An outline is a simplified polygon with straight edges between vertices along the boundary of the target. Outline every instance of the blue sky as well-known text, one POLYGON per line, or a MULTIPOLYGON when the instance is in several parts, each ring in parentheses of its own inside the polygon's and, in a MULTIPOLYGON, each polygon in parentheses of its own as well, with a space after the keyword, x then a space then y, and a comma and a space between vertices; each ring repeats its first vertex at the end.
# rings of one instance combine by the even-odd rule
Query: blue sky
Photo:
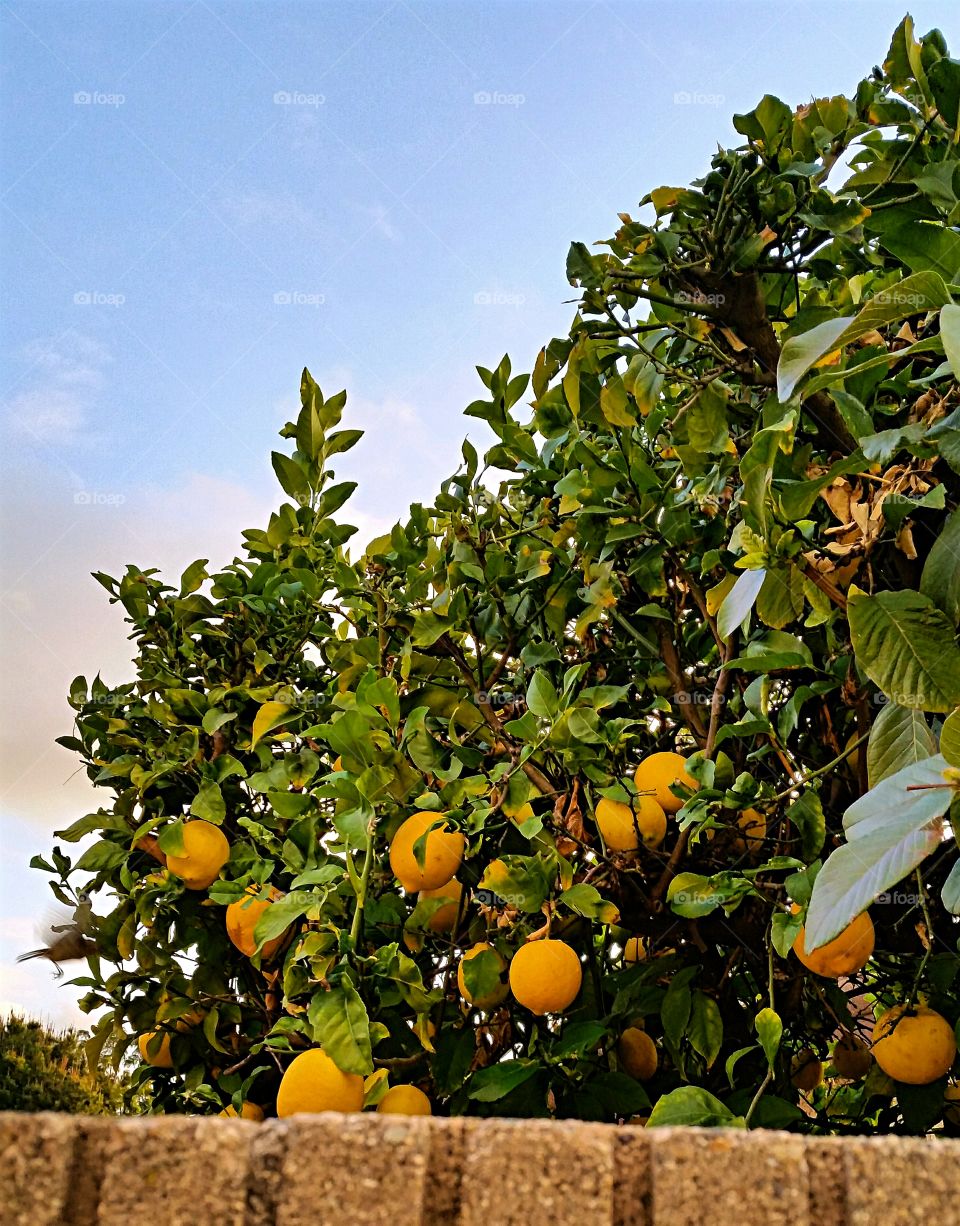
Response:
MULTIPOLYGON (((572 311, 563 265, 570 240, 603 240, 652 186, 687 182, 705 169, 714 146, 736 141, 730 118, 770 91, 797 105, 813 96, 848 91, 884 56, 901 3, 647 2, 250 3, 209 0, 13 3, 2 8, 4 92, 2 337, 5 522, 2 583, 4 764, 0 856, 0 998, 65 1021, 73 1016, 70 989, 54 989, 42 963, 12 966, 48 896, 42 878, 24 867, 31 853, 48 847, 51 831, 94 805, 69 756, 51 743, 71 722, 62 694, 78 671, 121 680, 129 653, 122 623, 88 575, 132 562, 175 571, 197 556, 229 561, 242 529, 262 522, 278 496, 268 458, 279 428, 295 409, 300 369, 307 364, 327 392, 348 388, 347 422, 369 432, 337 474, 361 482, 348 516, 366 538, 388 526, 412 500, 427 500, 458 461, 462 409, 477 393, 476 364, 493 365, 509 350, 516 369, 529 370, 541 344, 566 330, 572 311)), ((953 3, 913 4, 918 31, 938 25, 960 45, 953 3)))

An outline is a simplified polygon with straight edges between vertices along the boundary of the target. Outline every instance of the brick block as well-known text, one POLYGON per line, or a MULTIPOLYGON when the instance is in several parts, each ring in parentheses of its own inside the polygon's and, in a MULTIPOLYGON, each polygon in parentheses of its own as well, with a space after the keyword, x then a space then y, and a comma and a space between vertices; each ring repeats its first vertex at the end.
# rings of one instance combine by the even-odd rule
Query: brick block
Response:
POLYGON ((321 1223, 348 1223, 352 1226, 420 1226, 430 1149, 429 1118, 388 1115, 348 1115, 328 1113, 290 1117, 285 1123, 283 1154, 278 1169, 279 1181, 274 1194, 276 1226, 317 1226, 321 1223))
POLYGON ((946 1226, 960 1221, 960 1142, 931 1139, 908 1138, 849 1138, 844 1140, 847 1174, 848 1226, 913 1226, 922 1221, 946 1226))
POLYGON ((612 1130, 604 1126, 584 1123, 534 1120, 465 1120, 465 1145, 461 1200, 461 1226, 594 1226, 608 1226, 613 1220, 613 1157, 612 1130))
POLYGON ((161 1116, 119 1120, 103 1133, 102 1174, 96 1226, 194 1226, 200 1222, 216 1222, 218 1226, 245 1226, 249 1154, 256 1126, 240 1120, 178 1116, 161 1116))
POLYGON ((731 1129, 664 1128, 647 1130, 652 1156, 653 1196, 653 1226, 702 1226, 706 1220, 713 1226, 768 1226, 777 1221, 795 1226, 810 1226, 807 1175, 803 1137, 769 1131, 749 1132, 731 1129))
POLYGON ((0 1113, 0 1167, 4 1174, 2 1221, 7 1226, 59 1226, 65 1219, 74 1153, 75 1119, 50 1113, 27 1115, 12 1113, 0 1113))

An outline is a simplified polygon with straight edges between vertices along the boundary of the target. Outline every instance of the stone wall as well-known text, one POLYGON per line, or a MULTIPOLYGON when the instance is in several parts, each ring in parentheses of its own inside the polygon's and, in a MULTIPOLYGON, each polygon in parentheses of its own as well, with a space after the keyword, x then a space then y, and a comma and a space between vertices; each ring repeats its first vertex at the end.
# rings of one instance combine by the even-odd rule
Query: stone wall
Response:
POLYGON ((768 1131, 621 1128, 573 1122, 409 1118, 371 1114, 307 1116, 258 1124, 220 1118, 174 1117, 116 1119, 0 1113, 3 1186, 0 1192, 0 1221, 5 1226, 232 1226, 448 1226, 772 1226, 914 1226, 922 1221, 947 1226, 960 1224, 960 1142, 898 1138, 821 1140, 768 1131))

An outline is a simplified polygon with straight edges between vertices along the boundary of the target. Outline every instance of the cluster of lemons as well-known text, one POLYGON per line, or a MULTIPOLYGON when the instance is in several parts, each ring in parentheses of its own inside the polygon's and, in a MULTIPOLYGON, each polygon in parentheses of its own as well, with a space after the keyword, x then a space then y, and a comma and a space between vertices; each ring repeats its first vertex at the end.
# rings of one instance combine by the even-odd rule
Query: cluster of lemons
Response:
MULTIPOLYGON (((463 951, 456 978, 465 1005, 487 1011, 497 1008, 508 996, 538 1016, 564 1013, 578 996, 583 978, 579 955, 570 944, 547 936, 525 942, 509 961, 485 940, 463 951), (499 973, 493 986, 482 993, 471 990, 464 966, 483 953, 494 959, 499 973)), ((899 1004, 887 1010, 876 1022, 870 1047, 851 1031, 836 1042, 830 1057, 836 1076, 856 1081, 866 1076, 875 1061, 892 1080, 915 1085, 930 1084, 950 1072, 957 1050, 953 1029, 945 1018, 925 1005, 899 1004)), ((463 907, 462 886, 456 877, 466 850, 466 838, 435 812, 418 812, 398 827, 388 850, 391 869, 405 891, 441 903, 431 911, 426 928, 435 933, 453 933, 463 907)), ((595 821, 607 850, 622 853, 658 847, 666 835, 668 818, 684 805, 674 788, 697 789, 682 754, 659 751, 642 760, 633 777, 637 792, 630 805, 603 797, 596 806, 595 821)), ((299 1053, 284 1071, 275 1106, 280 1118, 300 1112, 360 1112, 374 1087, 371 1079, 342 1071, 320 1047, 299 1053)), ((860 972, 874 952, 875 933, 871 918, 865 911, 832 941, 811 952, 806 949, 804 927, 800 928, 793 950, 800 962, 815 975, 837 979, 860 972)), ((200 819, 183 825, 183 851, 167 857, 167 870, 192 890, 207 890, 231 855, 229 842, 219 827, 200 819)), ((267 908, 282 895, 275 889, 250 886, 245 897, 225 908, 226 932, 236 948, 250 958, 256 954, 254 929, 267 908)), ((620 1068, 639 1081, 652 1079, 659 1065, 658 1048, 640 1021, 626 1027, 616 1044, 620 1068)), ((432 1114, 430 1099, 417 1085, 394 1085, 379 1097, 377 1112, 422 1115, 432 1114)), ((823 1065, 816 1051, 805 1049, 793 1057, 791 1072, 795 1088, 811 1093, 824 1079, 823 1065)), ((138 1039, 143 1060, 157 1068, 173 1068, 170 1029, 159 1029, 138 1039)), ((766 817, 749 808, 739 815, 736 843, 740 851, 750 852, 766 838, 766 817)), ((650 952, 644 937, 634 935, 625 942, 624 962, 642 962, 650 952)), ((262 1120, 263 1108, 245 1101, 240 1110, 227 1106, 220 1115, 262 1120)), ((284 933, 265 943, 260 956, 267 963, 278 954, 288 935, 284 933)), ((203 1019, 198 1010, 176 1021, 175 1031, 186 1032, 203 1019)), ((949 1086, 945 1097, 960 1101, 960 1087, 949 1086)), ((528 804, 514 816, 521 821, 533 814, 528 804)))

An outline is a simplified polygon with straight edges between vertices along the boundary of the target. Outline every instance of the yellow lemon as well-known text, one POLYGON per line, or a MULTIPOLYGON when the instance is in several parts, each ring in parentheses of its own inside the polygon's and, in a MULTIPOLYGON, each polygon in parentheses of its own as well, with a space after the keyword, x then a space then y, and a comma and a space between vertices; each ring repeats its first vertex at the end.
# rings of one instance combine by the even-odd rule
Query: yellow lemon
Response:
POLYGON ((838 1076, 852 1080, 861 1080, 869 1072, 873 1062, 873 1057, 866 1043, 853 1033, 847 1033, 837 1040, 832 1053, 831 1061, 838 1076))
MULTIPOLYGON (((230 904, 226 909, 225 918, 226 930, 229 938, 236 948, 249 957, 253 956, 256 950, 254 935, 256 925, 264 913, 272 903, 281 897, 281 893, 272 887, 266 897, 261 896, 257 886, 251 885, 246 892, 247 897, 230 904)), ((283 943, 286 932, 266 942, 261 952, 262 961, 266 962, 273 958, 283 943)))
POLYGON ((454 878, 442 886, 419 892, 418 901, 433 898, 444 900, 444 904, 436 909, 427 922, 427 926, 430 931, 438 934, 449 933, 453 930, 456 924, 462 892, 462 884, 454 878))
POLYGON ((377 1107, 377 1113, 428 1116, 432 1115, 432 1108, 429 1098, 418 1088, 412 1085, 397 1085, 389 1088, 377 1107))
POLYGON ((797 1089, 806 1093, 812 1092, 823 1082, 823 1066, 816 1053, 809 1048, 805 1048, 792 1057, 791 1064, 791 1083, 797 1089))
POLYGON ((607 848, 616 851, 635 851, 639 846, 641 838, 645 847, 656 848, 662 841, 666 833, 667 825, 666 816, 660 804, 652 796, 639 796, 634 799, 634 806, 602 797, 596 806, 595 815, 596 823, 607 848))
POLYGON ((641 936, 634 936, 627 939, 624 945, 623 959, 625 963, 635 963, 645 961, 649 955, 647 940, 641 936))
POLYGON ((362 1076, 342 1072, 328 1055, 319 1048, 312 1048, 297 1055, 284 1072, 277 1096, 277 1114, 280 1119, 300 1113, 319 1113, 327 1111, 353 1113, 362 1111, 364 1089, 362 1076))
POLYGON ((488 942, 479 942, 464 953, 459 964, 457 976, 459 989, 462 997, 469 1003, 483 1010, 489 1010, 497 1006, 506 998, 508 991, 508 985, 503 981, 503 974, 507 965, 505 959, 488 942), (486 950, 491 950, 496 954, 500 969, 500 981, 489 993, 476 998, 472 997, 466 985, 463 967, 464 963, 486 950))
POLYGON ((948 1085, 944 1092, 945 1109, 943 1113, 943 1119, 956 1127, 960 1126, 960 1085, 948 1085))
POLYGON ((217 1114, 222 1117, 240 1118, 251 1121, 260 1122, 264 1120, 264 1112, 262 1108, 252 1102, 244 1101, 239 1113, 231 1103, 217 1114))
POLYGON ((631 1076, 639 1081, 646 1081, 653 1077, 658 1067, 658 1053, 655 1043, 645 1031, 637 1027, 629 1027, 623 1031, 618 1041, 617 1050, 620 1066, 631 1076))
POLYGON ((686 759, 678 753, 667 751, 653 753, 641 761, 635 772, 634 782, 639 792, 653 795, 665 813, 676 813, 685 803, 671 791, 671 785, 681 784, 692 790, 696 790, 699 786, 693 778, 686 773, 686 759))
MULTIPOLYGON (((862 969, 873 953, 875 940, 875 930, 868 912, 862 912, 836 938, 815 950, 808 953, 805 946, 805 930, 802 926, 796 939, 793 949, 799 961, 808 969, 821 976, 834 979, 853 974, 862 969)), ((794 912, 799 908, 793 907, 794 912)))
POLYGON ((755 809, 749 808, 739 814, 736 824, 741 833, 736 837, 732 845, 733 850, 738 854, 757 854, 762 851, 767 832, 767 821, 766 816, 755 809))
POLYGON ((574 1001, 581 987, 582 971, 580 960, 574 949, 564 941, 549 938, 528 943, 520 948, 511 961, 509 976, 510 989, 518 1002, 537 1015, 562 1012, 574 1001))
POLYGON ((190 820, 183 825, 183 850, 181 854, 167 856, 167 867, 170 873, 182 879, 189 889, 204 890, 217 878, 230 853, 230 844, 219 827, 202 820, 190 820))
POLYGON ((391 868, 405 890, 409 892, 435 889, 448 884, 459 868, 464 854, 465 838, 460 832, 438 825, 436 829, 429 829, 436 822, 442 822, 442 815, 428 812, 415 814, 402 823, 392 840, 389 856, 391 868), (417 860, 414 848, 417 841, 426 834, 422 868, 417 860))
POLYGON ((142 1058, 144 1062, 156 1068, 169 1069, 174 1068, 171 1050, 171 1036, 169 1032, 161 1032, 159 1047, 151 1051, 155 1037, 158 1032, 151 1032, 138 1036, 138 1047, 142 1058))
POLYGON ((878 1020, 873 1035, 873 1055, 882 1070, 895 1081, 916 1085, 925 1085, 937 1080, 951 1070, 956 1054, 956 1042, 953 1028, 945 1018, 934 1010, 920 1005, 909 1010, 904 1004, 888 1009, 878 1020))

